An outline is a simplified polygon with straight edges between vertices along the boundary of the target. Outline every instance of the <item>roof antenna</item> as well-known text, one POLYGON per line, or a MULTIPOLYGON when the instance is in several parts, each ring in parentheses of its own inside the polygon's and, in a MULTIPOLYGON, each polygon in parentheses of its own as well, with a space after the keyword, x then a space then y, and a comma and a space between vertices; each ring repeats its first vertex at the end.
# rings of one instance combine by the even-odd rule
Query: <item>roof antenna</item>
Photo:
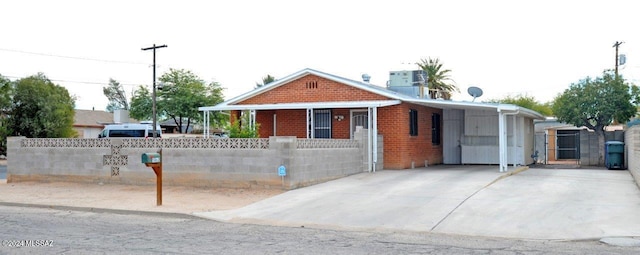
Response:
POLYGON ((473 98, 472 102, 474 102, 476 98, 482 96, 483 94, 483 90, 478 87, 473 86, 468 88, 468 92, 473 98))

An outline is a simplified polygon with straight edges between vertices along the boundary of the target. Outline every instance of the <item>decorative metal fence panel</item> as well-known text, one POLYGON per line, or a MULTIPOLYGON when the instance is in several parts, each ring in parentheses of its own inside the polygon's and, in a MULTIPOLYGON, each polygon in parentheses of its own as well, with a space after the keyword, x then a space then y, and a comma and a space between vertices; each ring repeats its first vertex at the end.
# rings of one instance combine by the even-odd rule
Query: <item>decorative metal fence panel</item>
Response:
MULTIPOLYGON (((122 148, 163 148, 208 149, 269 149, 269 138, 227 138, 223 139, 215 138, 208 139, 196 138, 182 138, 160 139, 144 139, 116 138, 122 140, 122 148)), ((57 147, 80 148, 107 148, 111 147, 111 139, 107 138, 97 139, 69 138, 34 138, 30 139, 21 139, 21 147, 37 147, 46 148, 57 147)))
POLYGON ((297 149, 307 149, 328 148, 359 148, 359 144, 358 141, 349 139, 297 139, 297 149))

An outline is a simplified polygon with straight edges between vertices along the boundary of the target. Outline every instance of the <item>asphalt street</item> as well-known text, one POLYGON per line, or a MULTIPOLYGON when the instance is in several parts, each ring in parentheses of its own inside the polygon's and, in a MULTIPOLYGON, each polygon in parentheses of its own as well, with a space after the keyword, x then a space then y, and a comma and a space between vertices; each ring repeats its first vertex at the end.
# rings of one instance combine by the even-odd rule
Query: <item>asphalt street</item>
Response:
POLYGON ((81 211, 17 206, 0 206, 0 254, 148 254, 152 253, 201 254, 469 254, 636 254, 640 251, 639 247, 627 247, 611 246, 595 240, 571 241, 528 241, 504 238, 491 238, 441 234, 394 231, 348 231, 317 229, 298 227, 282 227, 245 224, 222 223, 190 216, 166 216, 139 214, 124 214, 94 210, 81 211))

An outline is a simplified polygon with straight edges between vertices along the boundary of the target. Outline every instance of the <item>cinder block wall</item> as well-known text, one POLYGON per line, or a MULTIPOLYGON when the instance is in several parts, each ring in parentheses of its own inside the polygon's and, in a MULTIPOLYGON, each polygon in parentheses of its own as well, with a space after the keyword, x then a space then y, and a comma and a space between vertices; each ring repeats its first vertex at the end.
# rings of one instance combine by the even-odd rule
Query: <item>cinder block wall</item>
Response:
POLYGON ((586 166, 596 166, 599 164, 599 160, 600 154, 599 155, 600 146, 599 142, 598 137, 595 133, 587 130, 580 130, 580 164, 586 166))
POLYGON ((220 148, 219 142, 232 141, 231 139, 212 139, 190 138, 167 139, 29 139, 22 137, 8 137, 8 158, 7 181, 12 182, 34 181, 39 182, 76 182, 134 184, 141 185, 155 185, 156 178, 153 170, 141 163, 141 154, 147 152, 156 152, 162 146, 163 159, 163 184, 200 187, 257 188, 291 189, 305 186, 361 172, 365 167, 362 162, 364 152, 361 146, 338 148, 297 148, 295 137, 275 137, 261 140, 269 145, 259 148, 246 148, 250 140, 236 140, 233 147, 220 148), (281 164, 288 169, 283 182, 277 171, 281 164), (119 175, 111 176, 112 170, 117 170, 119 175))
POLYGON ((625 135, 625 165, 634 178, 637 185, 640 187, 640 126, 636 125, 626 130, 625 135))

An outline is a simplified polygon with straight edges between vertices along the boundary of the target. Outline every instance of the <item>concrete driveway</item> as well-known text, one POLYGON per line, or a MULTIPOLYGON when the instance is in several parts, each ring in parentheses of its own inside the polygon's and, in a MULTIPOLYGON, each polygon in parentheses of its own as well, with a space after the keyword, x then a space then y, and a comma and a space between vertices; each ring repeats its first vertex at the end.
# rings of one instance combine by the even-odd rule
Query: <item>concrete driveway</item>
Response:
POLYGON ((496 166, 439 166, 412 170, 390 171, 380 171, 376 173, 364 173, 321 184, 295 190, 234 210, 197 213, 198 216, 224 221, 275 225, 368 230, 389 230, 418 231, 483 236, 535 239, 577 239, 616 236, 640 236, 640 193, 628 171, 537 169, 530 169, 497 181, 504 173, 499 173, 496 166))

